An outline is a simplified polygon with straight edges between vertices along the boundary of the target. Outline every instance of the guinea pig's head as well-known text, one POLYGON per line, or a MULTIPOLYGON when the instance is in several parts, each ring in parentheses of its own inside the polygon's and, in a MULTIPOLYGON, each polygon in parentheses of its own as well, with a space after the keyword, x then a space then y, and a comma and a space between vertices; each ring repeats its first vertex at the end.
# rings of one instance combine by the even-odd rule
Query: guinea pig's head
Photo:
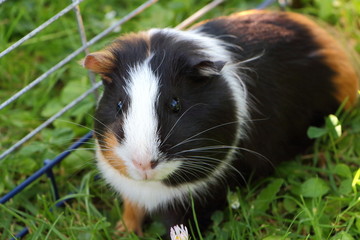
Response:
POLYGON ((232 71, 229 53, 215 40, 208 39, 196 33, 182 32, 168 29, 164 30, 153 29, 147 32, 127 35, 116 40, 108 47, 101 51, 89 54, 84 61, 85 67, 101 75, 104 83, 104 91, 95 114, 95 133, 101 161, 105 161, 119 174, 138 181, 159 181, 168 186, 175 186, 191 182, 201 181, 210 177, 227 163, 233 153, 239 137, 239 108, 237 92, 232 89, 234 84, 226 78, 230 76, 226 71, 232 71))

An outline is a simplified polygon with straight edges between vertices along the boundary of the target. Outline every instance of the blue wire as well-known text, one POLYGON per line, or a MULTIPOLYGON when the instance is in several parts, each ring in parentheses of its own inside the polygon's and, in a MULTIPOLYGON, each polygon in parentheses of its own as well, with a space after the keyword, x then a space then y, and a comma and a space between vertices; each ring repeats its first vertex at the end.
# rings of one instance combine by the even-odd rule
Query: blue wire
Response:
POLYGON ((10 200, 10 199, 16 195, 29 185, 40 177, 51 169, 57 164, 59 163, 66 157, 74 150, 92 138, 93 132, 91 131, 84 136, 72 145, 65 151, 60 154, 43 167, 36 172, 25 180, 11 191, 7 194, 0 198, 0 204, 3 204, 10 200))

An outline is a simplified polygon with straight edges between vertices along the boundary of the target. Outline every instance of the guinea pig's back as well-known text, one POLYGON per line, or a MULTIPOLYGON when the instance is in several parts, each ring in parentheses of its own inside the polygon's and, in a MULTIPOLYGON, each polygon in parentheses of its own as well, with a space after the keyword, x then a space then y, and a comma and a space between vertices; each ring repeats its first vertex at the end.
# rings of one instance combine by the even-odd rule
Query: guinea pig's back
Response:
POLYGON ((297 84, 301 86, 298 90, 302 90, 308 83, 314 89, 312 78, 321 86, 332 85, 332 94, 338 102, 342 102, 347 98, 349 98, 346 104, 347 108, 356 101, 358 85, 358 76, 347 56, 339 44, 326 31, 311 20, 304 16, 299 14, 288 12, 276 12, 257 10, 250 10, 223 17, 218 18, 208 21, 197 26, 201 32, 216 36, 224 41, 235 45, 232 50, 236 59, 241 62, 259 56, 257 60, 244 64, 245 67, 249 67, 254 74, 250 76, 253 84, 258 81, 276 84, 278 80, 280 84, 297 84), (292 73, 288 78, 284 78, 283 73, 287 74, 292 73), (277 78, 272 80, 270 78, 276 74, 277 78), (320 84, 323 80, 324 84, 320 84))
POLYGON ((309 126, 318 126, 323 124, 325 116, 336 111, 344 100, 347 109, 354 104, 357 98, 358 80, 356 73, 345 53, 338 44, 328 33, 306 17, 293 13, 261 11, 253 10, 211 20, 196 26, 198 30, 226 41, 236 61, 240 62, 238 71, 247 88, 249 95, 249 109, 252 121, 249 126, 249 135, 240 146, 251 151, 244 151, 240 160, 234 163, 241 165, 241 169, 251 170, 256 169, 259 175, 266 175, 272 168, 272 164, 288 159, 304 150, 311 143, 305 134, 309 126))

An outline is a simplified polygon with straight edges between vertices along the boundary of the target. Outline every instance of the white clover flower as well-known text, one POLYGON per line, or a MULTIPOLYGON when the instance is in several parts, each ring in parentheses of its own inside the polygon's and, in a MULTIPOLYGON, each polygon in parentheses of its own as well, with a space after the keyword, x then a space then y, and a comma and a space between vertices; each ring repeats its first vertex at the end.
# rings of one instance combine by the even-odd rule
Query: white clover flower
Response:
POLYGON ((189 238, 188 231, 186 227, 181 224, 180 226, 178 225, 175 226, 171 228, 170 233, 171 240, 188 240, 189 238))

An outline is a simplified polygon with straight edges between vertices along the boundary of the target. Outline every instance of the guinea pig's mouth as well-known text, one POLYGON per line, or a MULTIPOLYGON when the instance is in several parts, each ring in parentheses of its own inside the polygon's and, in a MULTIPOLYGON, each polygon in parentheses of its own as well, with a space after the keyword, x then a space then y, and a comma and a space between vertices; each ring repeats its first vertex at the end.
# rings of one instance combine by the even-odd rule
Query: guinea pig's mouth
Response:
POLYGON ((151 164, 151 161, 147 166, 146 164, 142 165, 139 165, 133 161, 131 161, 127 168, 128 172, 128 177, 134 180, 143 181, 162 181, 166 179, 175 172, 177 171, 181 164, 179 162, 175 161, 167 161, 163 159, 156 161, 156 164, 151 164))
POLYGON ((114 134, 108 131, 102 141, 96 141, 97 144, 98 160, 107 163, 106 165, 114 169, 119 174, 131 180, 149 182, 151 181, 156 182, 161 182, 173 175, 171 178, 182 178, 176 174, 176 173, 182 164, 181 161, 176 161, 176 159, 169 159, 166 155, 155 149, 146 147, 140 148, 135 148, 130 145, 120 143, 114 134))

